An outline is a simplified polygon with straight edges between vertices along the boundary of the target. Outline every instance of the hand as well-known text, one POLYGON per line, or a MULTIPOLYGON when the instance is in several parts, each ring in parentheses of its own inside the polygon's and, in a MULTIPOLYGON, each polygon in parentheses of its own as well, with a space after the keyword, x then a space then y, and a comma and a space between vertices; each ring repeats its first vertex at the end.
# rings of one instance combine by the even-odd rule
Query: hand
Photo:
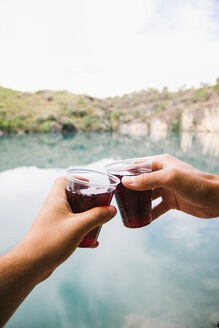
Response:
MULTIPOLYGON (((73 214, 66 197, 66 178, 63 177, 56 180, 49 194, 38 215, 26 237, 20 245, 30 252, 35 262, 37 262, 42 273, 46 275, 55 269, 60 264, 66 260, 74 251, 88 232, 94 228, 103 224, 110 220, 116 213, 116 210, 114 206, 110 206, 98 207, 79 214, 73 214)), ((98 247, 98 241, 96 245, 98 247)))
POLYGON ((0 317, 0 328, 4 325, 19 305, 36 285, 50 275, 58 265, 65 261, 74 251, 87 233, 94 228, 107 222, 116 214, 116 209, 112 206, 108 206, 95 208, 80 214, 73 214, 67 200, 66 193, 66 179, 63 177, 57 179, 30 230, 24 240, 11 251, 0 257, 0 302, 1 306, 0 317))
POLYGON ((135 190, 143 190, 152 189, 152 199, 154 200, 161 197, 162 201, 152 209, 152 216, 153 220, 166 212, 170 209, 176 209, 200 218, 213 218, 219 216, 219 177, 215 175, 202 172, 186 163, 177 159, 170 155, 160 155, 156 156, 152 156, 152 172, 149 174, 143 174, 138 176, 128 177, 123 177, 122 182, 125 187, 135 190))

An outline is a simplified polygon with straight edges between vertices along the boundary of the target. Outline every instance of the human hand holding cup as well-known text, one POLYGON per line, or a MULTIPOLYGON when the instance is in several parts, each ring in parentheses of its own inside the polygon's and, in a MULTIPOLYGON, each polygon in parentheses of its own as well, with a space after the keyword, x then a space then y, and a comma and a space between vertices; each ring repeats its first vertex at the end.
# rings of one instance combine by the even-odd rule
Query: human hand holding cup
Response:
MULTIPOLYGON (((109 205, 116 187, 120 181, 114 176, 93 170, 77 168, 73 169, 67 169, 67 187, 66 192, 68 201, 73 213, 81 213, 95 207, 104 206, 109 205)), ((84 238, 78 247, 95 247, 102 226, 99 226, 89 232, 84 238)))

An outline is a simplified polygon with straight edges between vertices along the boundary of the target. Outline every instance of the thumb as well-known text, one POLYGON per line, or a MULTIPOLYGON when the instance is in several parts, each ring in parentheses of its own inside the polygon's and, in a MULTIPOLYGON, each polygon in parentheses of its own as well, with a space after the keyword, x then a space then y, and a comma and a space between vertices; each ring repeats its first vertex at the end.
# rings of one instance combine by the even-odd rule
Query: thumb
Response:
POLYGON ((117 212, 116 208, 114 206, 108 205, 110 206, 96 207, 94 208, 85 212, 78 214, 74 214, 74 217, 78 216, 77 224, 78 232, 82 234, 85 234, 94 228, 103 224, 107 222, 115 216, 117 212))

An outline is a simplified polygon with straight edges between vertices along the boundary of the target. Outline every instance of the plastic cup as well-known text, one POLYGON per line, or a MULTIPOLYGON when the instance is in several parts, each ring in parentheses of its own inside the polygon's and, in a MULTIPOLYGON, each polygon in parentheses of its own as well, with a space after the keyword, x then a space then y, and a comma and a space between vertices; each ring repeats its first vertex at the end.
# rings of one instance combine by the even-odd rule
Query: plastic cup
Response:
MULTIPOLYGON (((80 213, 99 206, 105 206, 110 204, 113 194, 120 180, 114 176, 100 172, 87 169, 73 168, 67 169, 67 187, 66 192, 68 201, 73 213, 80 213)), ((83 240, 79 245, 79 247, 91 247, 95 246, 96 242, 101 229, 101 225, 92 230, 85 236, 83 240)))
MULTIPOLYGON (((115 193, 116 198, 117 202, 121 215, 124 225, 129 228, 139 228, 147 225, 151 223, 152 219, 151 209, 152 199, 152 190, 140 191, 135 191, 127 188, 120 182, 117 187, 115 193)), ((150 173, 152 169, 152 159, 126 159, 128 160, 119 161, 109 164, 106 167, 107 172, 115 176, 121 180, 123 176, 133 176, 150 173)))

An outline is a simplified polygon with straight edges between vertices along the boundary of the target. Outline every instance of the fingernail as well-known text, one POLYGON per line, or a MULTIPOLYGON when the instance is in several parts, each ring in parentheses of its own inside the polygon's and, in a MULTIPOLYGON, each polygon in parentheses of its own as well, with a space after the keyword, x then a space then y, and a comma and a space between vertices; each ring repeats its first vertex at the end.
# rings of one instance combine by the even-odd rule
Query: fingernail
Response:
POLYGON ((109 207, 108 205, 108 209, 110 213, 110 214, 112 217, 116 215, 117 211, 115 207, 110 205, 109 207))
POLYGON ((135 183, 135 177, 133 176, 126 176, 122 178, 122 183, 125 183, 130 185, 134 185, 135 183))

